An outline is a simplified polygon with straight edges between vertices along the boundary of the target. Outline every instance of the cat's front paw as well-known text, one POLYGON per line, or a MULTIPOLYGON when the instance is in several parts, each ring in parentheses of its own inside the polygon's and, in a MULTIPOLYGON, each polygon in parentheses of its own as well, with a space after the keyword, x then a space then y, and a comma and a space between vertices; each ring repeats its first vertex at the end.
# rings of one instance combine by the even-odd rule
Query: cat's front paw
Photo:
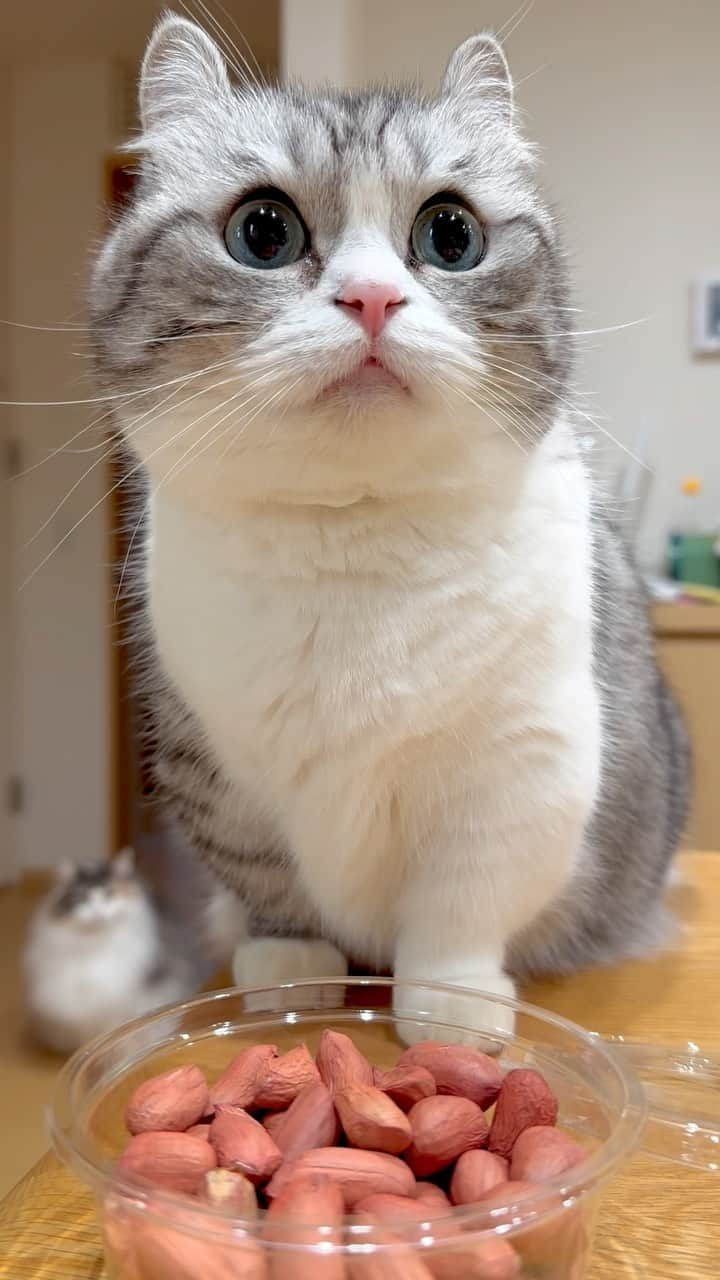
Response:
MULTIPOLYGON (((237 986, 245 988, 262 988, 314 978, 335 978, 347 975, 347 959, 330 943, 320 939, 303 939, 261 937, 244 940, 235 950, 232 963, 233 978, 237 986)), ((292 991, 246 997, 247 1008, 253 1012, 281 1010, 297 1006, 299 999, 305 1008, 317 1007, 343 1006, 344 986, 339 984, 329 988, 316 987, 304 988, 299 992, 292 991)))
POLYGON ((514 998, 516 993, 513 981, 500 969, 464 975, 455 979, 433 978, 433 981, 449 983, 446 989, 438 990, 428 987, 417 993, 398 985, 394 994, 394 1007, 397 1033, 406 1044, 411 1045, 427 1039, 472 1045, 487 1053, 498 1054, 514 1032, 515 1012, 501 1001, 506 997, 514 998), (452 984, 464 989, 453 995, 452 984))

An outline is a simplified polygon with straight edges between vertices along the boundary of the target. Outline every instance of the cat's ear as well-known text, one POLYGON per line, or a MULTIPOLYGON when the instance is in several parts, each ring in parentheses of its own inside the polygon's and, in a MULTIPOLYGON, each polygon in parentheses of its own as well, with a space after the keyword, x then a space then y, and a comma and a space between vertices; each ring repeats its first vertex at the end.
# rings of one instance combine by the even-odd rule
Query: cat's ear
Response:
POLYGON ((154 30, 145 53, 140 74, 139 101, 142 129, 147 131, 192 113, 204 101, 231 97, 231 87, 226 64, 217 46, 197 24, 170 13, 160 19, 154 30))
POLYGON ((133 849, 129 847, 120 851, 113 859, 111 865, 113 877, 117 879, 128 879, 133 877, 135 873, 135 854, 133 849))
POLYGON ((505 121, 511 122, 513 107, 513 84, 509 67, 500 43, 490 33, 482 33, 469 38, 456 49, 451 58, 446 71, 442 87, 442 95, 466 103, 484 104, 497 110, 505 121))
POLYGON ((73 863, 67 859, 63 859, 54 869, 54 879, 56 885, 62 887, 68 885, 73 879, 76 873, 76 869, 73 863))

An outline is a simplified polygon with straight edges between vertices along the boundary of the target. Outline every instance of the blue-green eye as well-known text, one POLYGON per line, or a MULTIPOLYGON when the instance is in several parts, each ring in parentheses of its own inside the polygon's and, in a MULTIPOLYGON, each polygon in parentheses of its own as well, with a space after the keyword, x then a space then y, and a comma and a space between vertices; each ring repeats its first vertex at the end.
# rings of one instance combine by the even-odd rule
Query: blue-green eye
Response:
POLYGON ((226 245, 232 257, 237 261, 247 266, 260 269, 272 269, 287 266, 298 261, 306 251, 308 238, 306 230, 298 214, 288 205, 275 198, 258 196, 243 203, 237 207, 226 224, 224 235, 226 245))
POLYGON ((411 238, 412 249, 417 260, 445 271, 468 271, 478 265, 484 255, 486 244, 485 234, 477 219, 465 206, 446 200, 440 200, 419 211, 412 229, 411 238))

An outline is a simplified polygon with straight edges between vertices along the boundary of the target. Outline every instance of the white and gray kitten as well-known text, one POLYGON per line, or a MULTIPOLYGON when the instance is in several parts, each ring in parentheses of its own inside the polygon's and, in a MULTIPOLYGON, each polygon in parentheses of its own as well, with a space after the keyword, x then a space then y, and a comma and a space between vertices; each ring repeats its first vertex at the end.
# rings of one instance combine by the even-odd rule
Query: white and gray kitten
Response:
POLYGON ((160 917, 144 883, 135 871, 132 852, 128 849, 109 862, 89 867, 61 866, 53 887, 34 915, 24 956, 24 970, 29 1028, 38 1041, 59 1052, 70 1053, 92 1038, 144 1013, 187 996, 195 988, 190 962, 160 917))
MULTIPOLYGON (((630 952, 658 937, 661 888, 685 818, 688 774, 685 734, 656 667, 641 589, 619 537, 595 508, 566 397, 571 339, 557 229, 537 190, 531 149, 519 133, 506 59, 491 36, 471 38, 454 53, 438 97, 393 90, 354 94, 231 83, 219 50, 197 26, 171 16, 159 23, 146 54, 142 80, 139 194, 106 243, 95 272, 92 309, 98 373, 117 403, 125 444, 147 480, 149 498, 142 572, 147 605, 147 689, 158 741, 157 777, 195 846, 239 896, 244 934, 235 957, 235 975, 243 984, 344 970, 346 956, 405 977, 443 979, 508 994, 515 976, 540 968, 560 970, 630 952)), ((452 1024, 452 1001, 437 1011, 452 1024)))

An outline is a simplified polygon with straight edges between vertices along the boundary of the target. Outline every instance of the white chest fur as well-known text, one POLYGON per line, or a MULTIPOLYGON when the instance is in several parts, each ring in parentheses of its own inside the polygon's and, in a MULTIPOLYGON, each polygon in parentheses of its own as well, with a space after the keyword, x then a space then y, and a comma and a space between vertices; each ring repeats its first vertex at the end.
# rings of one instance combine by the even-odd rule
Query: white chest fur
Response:
POLYGON ((395 908, 407 871, 441 801, 436 793, 461 772, 484 805, 482 778, 495 789, 517 764, 508 745, 525 731, 554 736, 559 752, 596 751, 596 705, 590 677, 590 602, 586 480, 563 432, 558 430, 515 475, 480 495, 464 492, 385 506, 369 502, 338 510, 261 506, 241 511, 236 521, 212 520, 158 492, 153 502, 150 550, 150 608, 163 664, 206 731, 220 762, 253 804, 267 813, 294 853, 305 885, 327 918, 350 939, 388 955, 395 926, 395 908))

